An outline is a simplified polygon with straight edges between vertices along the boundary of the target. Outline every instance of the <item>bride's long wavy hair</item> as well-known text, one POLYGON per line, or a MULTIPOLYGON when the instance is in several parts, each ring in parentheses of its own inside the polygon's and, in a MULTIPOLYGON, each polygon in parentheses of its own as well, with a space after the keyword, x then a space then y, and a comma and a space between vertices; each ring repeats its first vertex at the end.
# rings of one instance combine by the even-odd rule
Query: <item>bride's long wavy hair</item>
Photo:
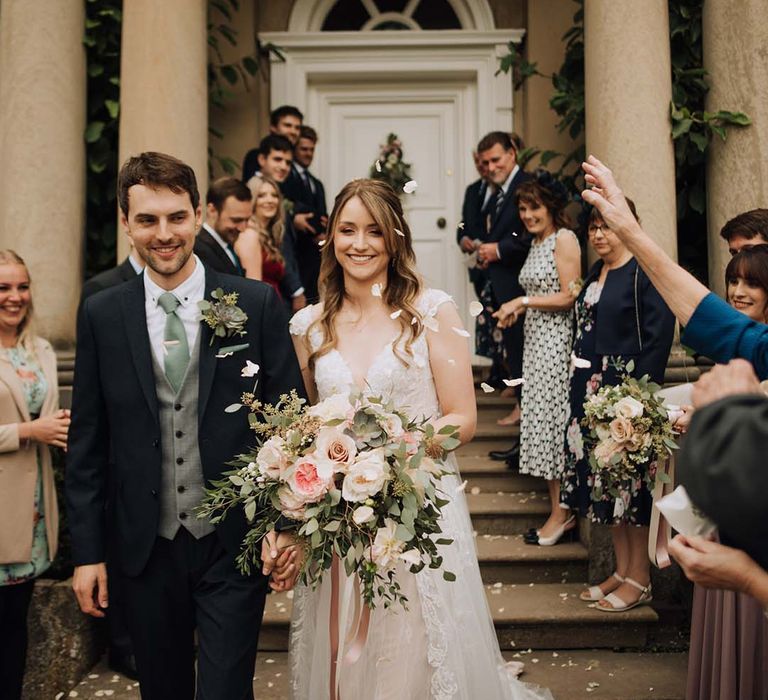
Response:
POLYGON ((403 364, 408 365, 408 357, 412 355, 412 344, 422 331, 421 319, 414 305, 422 289, 422 281, 416 269, 416 259, 412 244, 411 232, 403 213, 401 202, 391 186, 381 181, 369 179, 356 179, 344 186, 337 196, 328 223, 329 236, 322 250, 318 285, 322 304, 321 313, 311 325, 309 331, 316 327, 322 329, 323 343, 309 355, 309 367, 313 368, 317 359, 336 347, 337 337, 334 322, 346 296, 343 269, 337 259, 334 244, 334 235, 342 209, 354 197, 359 197, 382 233, 386 251, 390 257, 386 285, 382 292, 382 299, 390 308, 402 311, 397 318, 401 330, 393 345, 394 352, 403 364), (404 354, 400 349, 400 342, 405 337, 404 354))

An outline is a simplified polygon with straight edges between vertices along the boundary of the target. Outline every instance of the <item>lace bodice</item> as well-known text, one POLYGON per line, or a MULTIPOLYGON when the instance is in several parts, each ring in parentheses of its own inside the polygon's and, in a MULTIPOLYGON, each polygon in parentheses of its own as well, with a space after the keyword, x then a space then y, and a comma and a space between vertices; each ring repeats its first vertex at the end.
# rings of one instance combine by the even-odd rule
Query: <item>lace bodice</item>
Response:
MULTIPOLYGON (((412 345, 412 356, 409 360, 409 366, 405 366, 393 351, 393 341, 384 346, 374 359, 366 376, 366 393, 388 399, 394 398, 397 407, 408 415, 432 417, 439 414, 439 405, 429 361, 429 351, 426 334, 432 331, 425 329, 412 345)), ((355 386, 351 371, 343 356, 334 349, 317 359, 314 371, 315 382, 318 390, 318 399, 322 400, 334 394, 353 390, 355 386)), ((446 293, 435 289, 426 289, 414 305, 423 318, 434 318, 440 305, 454 300, 446 293)), ((306 336, 312 323, 318 315, 318 305, 313 305, 300 310, 291 318, 290 331, 295 336, 306 336)), ((309 341, 310 346, 314 351, 322 342, 322 331, 316 327, 311 330, 309 341)))

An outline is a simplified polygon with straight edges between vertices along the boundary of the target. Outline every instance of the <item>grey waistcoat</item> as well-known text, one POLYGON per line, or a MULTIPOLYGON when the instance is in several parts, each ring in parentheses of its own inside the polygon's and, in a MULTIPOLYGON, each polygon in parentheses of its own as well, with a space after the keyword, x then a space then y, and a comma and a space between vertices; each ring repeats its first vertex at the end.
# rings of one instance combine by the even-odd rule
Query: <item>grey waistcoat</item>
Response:
POLYGON ((160 512, 158 536, 173 540, 180 526, 185 528, 197 539, 214 532, 214 526, 206 519, 197 519, 194 510, 204 496, 204 482, 198 442, 198 402, 200 335, 199 333, 180 390, 176 395, 153 352, 153 367, 158 402, 161 440, 161 471, 160 512))

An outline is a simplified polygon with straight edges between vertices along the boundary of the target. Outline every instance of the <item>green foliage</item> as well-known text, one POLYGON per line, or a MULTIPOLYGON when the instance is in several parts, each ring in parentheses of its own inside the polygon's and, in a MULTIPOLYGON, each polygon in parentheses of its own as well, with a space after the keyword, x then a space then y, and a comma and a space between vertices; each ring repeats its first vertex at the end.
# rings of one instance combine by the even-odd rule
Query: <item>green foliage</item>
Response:
MULTIPOLYGON (((227 103, 234 95, 233 89, 242 83, 246 91, 250 91, 250 80, 260 74, 266 80, 268 76, 268 65, 270 53, 284 59, 278 48, 271 44, 262 44, 256 37, 254 53, 244 55, 233 62, 226 62, 221 48, 225 45, 238 47, 238 33, 231 25, 233 14, 239 10, 240 0, 211 0, 209 4, 209 15, 207 27, 208 45, 214 58, 208 62, 208 83, 209 109, 225 111, 227 103)), ((210 145, 208 151, 209 176, 212 177, 214 163, 218 163, 224 172, 232 176, 240 165, 229 156, 217 154, 210 145)), ((224 135, 215 128, 209 127, 209 134, 216 139, 221 139, 224 135)))
POLYGON ((87 0, 84 42, 87 60, 87 124, 84 134, 87 168, 85 269, 87 277, 114 265, 116 254, 116 181, 118 166, 118 144, 120 81, 120 60, 122 0, 87 0))

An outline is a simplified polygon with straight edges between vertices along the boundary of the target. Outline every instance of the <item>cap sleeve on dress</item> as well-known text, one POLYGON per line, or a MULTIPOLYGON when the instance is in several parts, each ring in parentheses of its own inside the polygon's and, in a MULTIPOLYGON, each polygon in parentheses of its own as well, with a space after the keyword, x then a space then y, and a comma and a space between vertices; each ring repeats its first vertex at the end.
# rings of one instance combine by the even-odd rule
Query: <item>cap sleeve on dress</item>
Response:
POLYGON ((444 303, 449 302, 455 305, 453 298, 444 291, 430 288, 424 291, 417 304, 418 311, 425 317, 434 317, 439 307, 444 303))
POLYGON ((309 328, 314 319, 314 315, 313 312, 314 306, 306 306, 295 313, 289 323, 289 330, 292 335, 297 336, 306 336, 309 328))

